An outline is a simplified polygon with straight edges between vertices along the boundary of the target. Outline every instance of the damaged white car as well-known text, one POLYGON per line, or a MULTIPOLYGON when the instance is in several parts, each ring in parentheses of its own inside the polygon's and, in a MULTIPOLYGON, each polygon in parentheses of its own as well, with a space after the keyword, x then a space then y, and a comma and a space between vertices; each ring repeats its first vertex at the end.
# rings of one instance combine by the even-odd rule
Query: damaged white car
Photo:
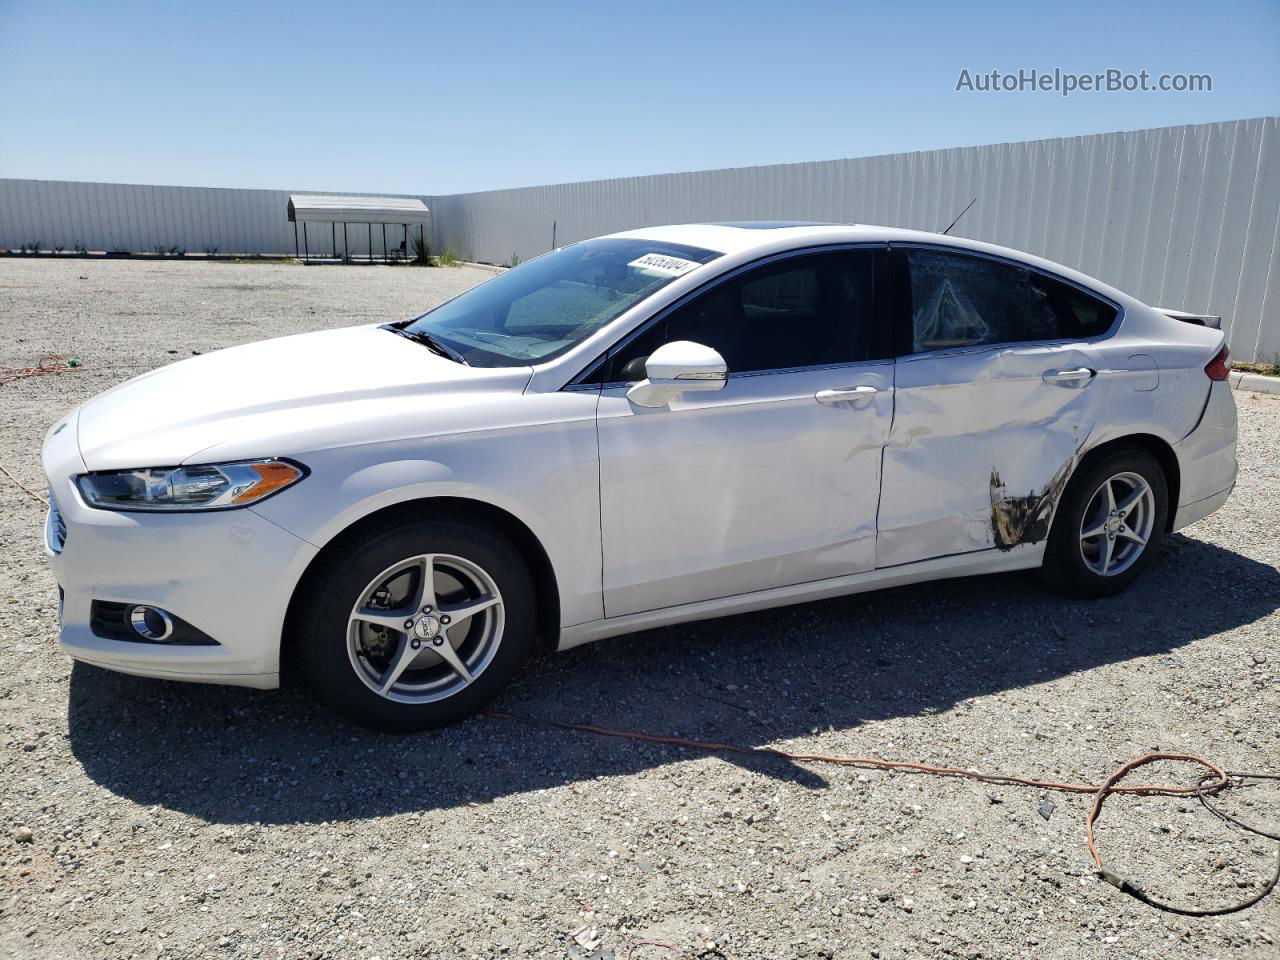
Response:
POLYGON ((273 688, 282 669, 300 668, 323 703, 368 726, 402 732, 457 720, 491 700, 539 646, 558 649, 641 629, 929 579, 1040 567, 1056 585, 1090 597, 1123 590, 1153 559, 1162 537, 1221 507, 1236 481, 1236 424, 1224 337, 1211 318, 1155 309, 1070 269, 995 246, 939 235, 865 226, 739 223, 647 228, 570 245, 504 273, 412 321, 308 334, 223 350, 150 372, 85 403, 55 424, 43 446, 51 503, 46 542, 61 590, 61 645, 72 657, 110 669, 157 677, 273 688))

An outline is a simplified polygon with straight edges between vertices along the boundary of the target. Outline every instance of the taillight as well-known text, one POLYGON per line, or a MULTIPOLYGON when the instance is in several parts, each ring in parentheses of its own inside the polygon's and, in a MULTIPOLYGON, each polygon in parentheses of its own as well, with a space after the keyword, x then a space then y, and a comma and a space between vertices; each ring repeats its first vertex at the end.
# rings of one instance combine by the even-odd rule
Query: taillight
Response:
POLYGON ((1207 375, 1212 381, 1224 381, 1228 379, 1231 367, 1229 359, 1229 351, 1225 345, 1204 368, 1207 375))

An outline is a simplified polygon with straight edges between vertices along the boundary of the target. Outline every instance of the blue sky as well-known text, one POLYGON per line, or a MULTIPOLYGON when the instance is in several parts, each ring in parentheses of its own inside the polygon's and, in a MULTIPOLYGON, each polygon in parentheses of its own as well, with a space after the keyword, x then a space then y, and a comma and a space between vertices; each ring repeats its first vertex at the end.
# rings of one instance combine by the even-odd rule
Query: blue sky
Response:
POLYGON ((1075 2, 1052 9, 1033 3, 682 2, 678 3, 537 2, 431 3, 43 3, 0 1, 0 176, 220 186, 442 193, 638 174, 844 157, 1280 114, 1280 2, 1075 2), (1212 93, 967 93, 954 90, 962 67, 974 73, 1034 68, 1085 73, 1108 69, 1212 75, 1212 93))

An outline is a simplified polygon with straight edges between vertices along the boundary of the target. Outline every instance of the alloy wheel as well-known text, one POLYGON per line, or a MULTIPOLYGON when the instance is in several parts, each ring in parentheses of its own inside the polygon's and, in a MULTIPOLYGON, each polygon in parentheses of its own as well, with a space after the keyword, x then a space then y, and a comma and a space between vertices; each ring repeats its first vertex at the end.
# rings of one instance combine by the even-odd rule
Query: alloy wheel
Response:
POLYGON ((502 641, 505 619, 504 602, 493 577, 472 561, 451 554, 425 554, 403 560, 380 573, 363 589, 352 609, 347 629, 347 647, 350 664, 366 687, 380 696, 397 702, 418 704, 444 700, 472 684, 492 661, 502 641))
POLYGON ((1106 577, 1115 576, 1130 568, 1144 552, 1154 529, 1155 501, 1153 490, 1147 480, 1137 473, 1125 472, 1109 477, 1097 488, 1085 509, 1079 533, 1079 546, 1085 565, 1095 574, 1106 577))

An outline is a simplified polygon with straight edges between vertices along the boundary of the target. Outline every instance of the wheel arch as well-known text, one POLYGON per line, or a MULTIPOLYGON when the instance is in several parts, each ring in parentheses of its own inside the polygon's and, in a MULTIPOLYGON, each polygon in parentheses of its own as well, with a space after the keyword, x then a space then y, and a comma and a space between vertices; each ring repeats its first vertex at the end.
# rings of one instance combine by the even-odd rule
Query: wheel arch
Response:
POLYGON ((485 501, 456 496, 431 496, 397 502, 361 516, 330 538, 312 558, 293 588, 282 627, 280 650, 280 669, 282 678, 296 661, 292 648, 298 641, 295 604, 315 576, 320 575, 327 560, 340 552, 366 530, 384 523, 390 518, 401 515, 405 519, 449 517, 477 521, 493 527, 509 538, 527 562, 534 581, 538 610, 537 645, 546 650, 554 650, 557 645, 560 622, 560 606, 558 580, 549 556, 542 543, 527 524, 509 511, 485 501))

